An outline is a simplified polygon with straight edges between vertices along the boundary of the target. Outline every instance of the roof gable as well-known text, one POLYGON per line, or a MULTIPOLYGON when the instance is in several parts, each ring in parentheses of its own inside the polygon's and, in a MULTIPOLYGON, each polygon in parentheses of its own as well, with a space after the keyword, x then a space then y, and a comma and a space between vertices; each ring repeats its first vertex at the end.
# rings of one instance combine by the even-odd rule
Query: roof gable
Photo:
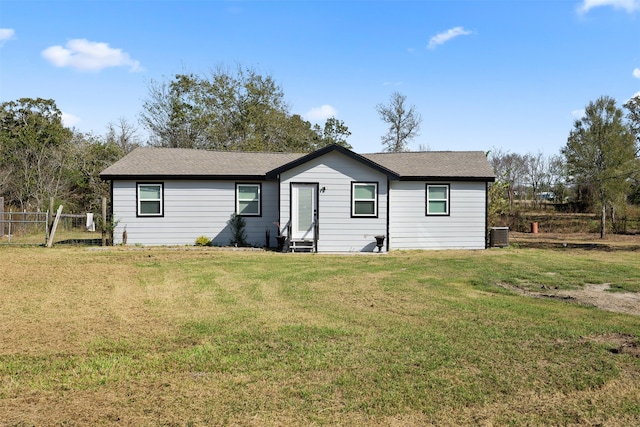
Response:
POLYGON ((378 171, 388 176, 392 179, 398 179, 398 175, 393 171, 367 158, 336 144, 332 144, 315 151, 299 158, 291 161, 270 171, 267 175, 268 178, 274 178, 283 172, 289 170, 334 151, 342 154, 368 167, 378 171))

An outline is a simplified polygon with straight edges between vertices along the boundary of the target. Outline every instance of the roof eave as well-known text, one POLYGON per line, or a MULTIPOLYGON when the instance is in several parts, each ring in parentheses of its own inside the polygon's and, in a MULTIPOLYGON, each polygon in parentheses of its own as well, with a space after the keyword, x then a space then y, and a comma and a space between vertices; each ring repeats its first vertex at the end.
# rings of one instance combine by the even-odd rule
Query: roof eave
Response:
POLYGON ((201 174, 197 175, 153 174, 101 174, 100 178, 105 181, 122 180, 204 180, 241 180, 245 181, 249 180, 260 181, 265 181, 270 179, 264 175, 223 175, 201 174))
POLYGON ((402 176, 398 179, 401 181, 454 181, 459 182, 463 181, 468 182, 494 182, 496 177, 460 176, 402 176))

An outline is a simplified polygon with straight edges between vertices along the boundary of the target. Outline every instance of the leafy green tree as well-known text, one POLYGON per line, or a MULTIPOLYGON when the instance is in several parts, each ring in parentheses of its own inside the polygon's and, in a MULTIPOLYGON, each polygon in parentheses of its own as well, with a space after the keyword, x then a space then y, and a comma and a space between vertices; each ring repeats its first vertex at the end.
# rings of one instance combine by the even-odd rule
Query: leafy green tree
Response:
POLYGON ((69 152, 69 160, 70 168, 65 176, 66 192, 63 197, 70 210, 85 212, 99 212, 101 208, 101 201, 103 197, 110 197, 110 184, 100 179, 99 174, 105 169, 126 154, 125 149, 114 140, 104 141, 97 137, 90 134, 75 133, 72 142, 72 146, 69 152))
MULTIPOLYGON (((636 147, 640 149, 640 93, 638 93, 623 105, 628 111, 627 116, 626 116, 630 127, 636 139, 636 147)), ((633 204, 640 205, 640 172, 632 176, 632 190, 628 200, 633 204)), ((636 170, 640 169, 639 165, 636 170)))
POLYGON ((587 105, 584 117, 575 121, 573 130, 569 134, 566 146, 561 150, 566 159, 567 172, 575 184, 592 184, 596 197, 597 205, 601 211, 600 218, 600 237, 605 238, 607 208, 612 209, 628 192, 630 183, 629 179, 636 171, 636 160, 637 150, 636 141, 630 128, 623 120, 623 112, 617 107, 614 98, 603 96, 587 105))
MULTIPOLYGON (((178 74, 168 83, 152 82, 148 98, 144 101, 141 122, 152 136, 152 144, 157 146, 212 149, 221 150, 270 151, 311 151, 318 145, 323 143, 325 135, 320 135, 310 124, 298 115, 289 113, 289 108, 284 99, 283 91, 273 78, 239 66, 234 72, 219 66, 208 75, 178 74)), ((332 121, 328 129, 335 128, 334 137, 347 135, 348 131, 342 122, 332 121)))
POLYGON ((324 127, 322 129, 317 123, 314 127, 314 130, 317 136, 318 142, 316 148, 320 148, 326 146, 334 144, 340 145, 351 150, 352 146, 347 141, 347 139, 351 134, 344 122, 334 117, 331 117, 326 120, 324 127))
POLYGON ((640 93, 637 94, 625 103, 624 106, 628 111, 627 116, 628 123, 630 128, 636 139, 637 145, 640 149, 640 93))
POLYGON ((394 91, 390 98, 389 104, 377 104, 376 109, 379 114, 382 121, 388 125, 388 131, 381 139, 384 151, 395 152, 407 151, 409 142, 414 138, 419 135, 419 131, 422 120, 421 116, 417 113, 414 106, 407 107, 406 102, 406 96, 394 91))
POLYGON ((45 208, 49 197, 58 197, 63 193, 65 183, 63 179, 66 171, 70 166, 68 153, 73 132, 63 126, 61 112, 52 99, 40 99, 22 98, 15 101, 4 102, 0 106, 0 167, 3 184, 3 195, 10 204, 26 210, 32 209, 45 208))

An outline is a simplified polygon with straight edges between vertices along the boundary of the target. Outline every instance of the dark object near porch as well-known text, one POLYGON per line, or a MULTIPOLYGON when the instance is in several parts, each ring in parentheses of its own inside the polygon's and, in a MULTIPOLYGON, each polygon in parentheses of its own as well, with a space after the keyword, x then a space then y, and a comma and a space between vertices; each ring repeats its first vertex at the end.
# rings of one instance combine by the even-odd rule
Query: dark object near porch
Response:
POLYGON ((282 252, 286 241, 286 236, 282 235, 278 235, 277 237, 276 235, 277 245, 277 250, 278 252, 282 252))
POLYGON ((505 247, 509 246, 509 227, 491 227, 490 230, 490 247, 505 247))
POLYGON ((385 236, 386 235, 377 235, 379 236, 375 236, 376 241, 376 245, 378 249, 378 252, 381 252, 381 250, 384 244, 385 236))

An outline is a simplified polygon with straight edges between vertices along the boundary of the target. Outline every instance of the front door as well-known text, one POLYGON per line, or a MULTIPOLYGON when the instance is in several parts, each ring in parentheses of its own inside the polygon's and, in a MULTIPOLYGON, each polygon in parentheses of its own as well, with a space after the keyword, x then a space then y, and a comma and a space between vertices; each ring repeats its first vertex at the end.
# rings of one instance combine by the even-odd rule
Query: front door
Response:
POLYGON ((291 218, 292 232, 291 238, 295 240, 315 240, 315 223, 317 216, 317 184, 296 183, 291 186, 292 200, 291 218))

